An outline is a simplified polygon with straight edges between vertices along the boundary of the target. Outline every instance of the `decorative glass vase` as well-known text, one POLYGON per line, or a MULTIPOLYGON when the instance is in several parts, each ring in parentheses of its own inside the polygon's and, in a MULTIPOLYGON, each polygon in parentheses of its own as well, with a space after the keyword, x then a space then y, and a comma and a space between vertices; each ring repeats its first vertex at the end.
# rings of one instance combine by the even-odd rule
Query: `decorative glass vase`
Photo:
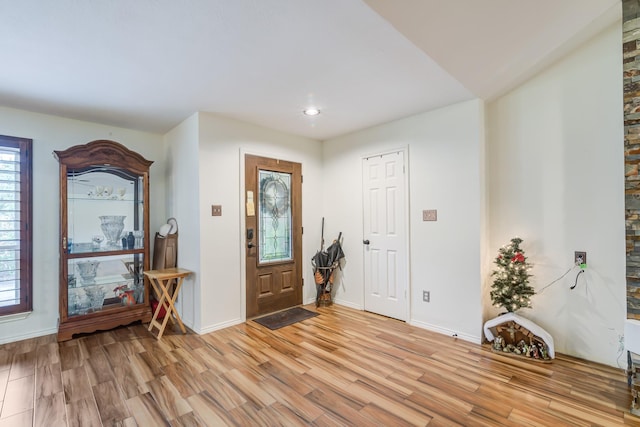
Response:
POLYGON ((96 311, 102 309, 104 302, 106 294, 106 290, 101 286, 97 287, 90 287, 84 289, 87 299, 88 299, 89 309, 96 311))
POLYGON ((103 232, 107 239, 107 244, 112 247, 119 247, 120 241, 120 237, 124 228, 124 220, 127 216, 110 215, 106 216, 99 216, 101 223, 101 228, 103 232))
POLYGON ((97 270, 100 263, 99 261, 81 261, 76 264, 83 283, 86 284, 95 283, 95 278, 97 274, 97 270))

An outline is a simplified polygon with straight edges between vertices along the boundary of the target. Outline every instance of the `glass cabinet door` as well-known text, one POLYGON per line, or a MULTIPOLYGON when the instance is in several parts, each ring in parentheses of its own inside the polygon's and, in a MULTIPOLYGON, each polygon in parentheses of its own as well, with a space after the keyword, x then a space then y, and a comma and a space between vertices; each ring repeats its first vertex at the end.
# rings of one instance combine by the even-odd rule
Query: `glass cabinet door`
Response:
POLYGON ((67 308, 69 317, 94 313, 99 311, 144 303, 144 279, 142 273, 143 255, 131 254, 129 255, 103 256, 97 257, 68 259, 68 295, 67 308))
POLYGON ((91 314, 99 311, 144 303, 144 238, 143 221, 144 215, 143 178, 120 168, 100 166, 67 170, 67 283, 68 287, 67 310, 68 317, 91 314))
POLYGON ((86 169, 69 169, 67 175, 67 245, 69 254, 77 254, 98 252, 143 249, 144 236, 143 223, 144 207, 142 191, 143 187, 142 177, 133 175, 118 168, 97 167, 86 169))

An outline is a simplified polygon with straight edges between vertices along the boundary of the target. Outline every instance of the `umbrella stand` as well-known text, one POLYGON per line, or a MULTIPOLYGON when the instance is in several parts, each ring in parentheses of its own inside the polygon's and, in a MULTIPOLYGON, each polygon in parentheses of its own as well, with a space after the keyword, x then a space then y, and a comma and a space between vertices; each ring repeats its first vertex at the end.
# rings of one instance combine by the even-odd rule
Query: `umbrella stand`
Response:
MULTIPOLYGON (((316 299, 316 307, 322 305, 327 306, 332 304, 332 291, 334 280, 334 275, 335 269, 339 267, 341 259, 345 257, 340 242, 342 236, 342 232, 340 232, 338 237, 325 251, 321 250, 324 245, 324 238, 322 238, 321 249, 312 259, 312 264, 314 268, 314 278, 317 290, 316 299)), ((323 232, 324 230, 324 218, 323 220, 323 232)))
POLYGON ((316 307, 323 306, 330 306, 332 303, 331 286, 333 283, 333 273, 334 267, 318 267, 318 271, 314 275, 315 280, 317 288, 316 307), (329 279, 325 282, 324 277, 327 273, 329 275, 329 279))

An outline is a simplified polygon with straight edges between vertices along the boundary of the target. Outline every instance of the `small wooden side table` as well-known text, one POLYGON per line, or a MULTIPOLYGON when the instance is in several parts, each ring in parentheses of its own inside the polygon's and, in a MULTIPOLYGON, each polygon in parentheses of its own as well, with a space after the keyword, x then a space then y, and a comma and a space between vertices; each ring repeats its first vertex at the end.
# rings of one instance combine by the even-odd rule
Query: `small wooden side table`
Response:
POLYGON ((186 329, 174 305, 185 277, 192 275, 192 271, 180 268, 170 268, 166 269, 145 271, 144 273, 149 279, 156 293, 160 298, 157 306, 150 323, 148 330, 152 332, 153 326, 159 329, 157 339, 160 340, 162 336, 169 319, 174 323, 176 320, 182 332, 186 334, 186 329), (157 319, 160 312, 163 307, 167 311, 161 324, 157 319), (175 279, 176 283, 175 288, 171 294, 169 287, 175 279))

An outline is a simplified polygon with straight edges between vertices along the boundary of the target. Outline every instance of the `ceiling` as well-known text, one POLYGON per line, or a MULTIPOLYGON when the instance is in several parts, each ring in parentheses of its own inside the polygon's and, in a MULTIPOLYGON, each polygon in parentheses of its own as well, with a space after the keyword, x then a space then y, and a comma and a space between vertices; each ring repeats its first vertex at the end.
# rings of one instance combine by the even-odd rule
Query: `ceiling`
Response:
POLYGON ((144 131, 165 133, 195 112, 206 111, 294 134, 321 140, 476 97, 487 100, 497 97, 567 53, 570 49, 620 19, 620 0, 272 0, 55 0, 0 0, 0 53, 0 105, 144 131), (322 109, 318 117, 305 117, 300 112, 310 104, 322 109))

